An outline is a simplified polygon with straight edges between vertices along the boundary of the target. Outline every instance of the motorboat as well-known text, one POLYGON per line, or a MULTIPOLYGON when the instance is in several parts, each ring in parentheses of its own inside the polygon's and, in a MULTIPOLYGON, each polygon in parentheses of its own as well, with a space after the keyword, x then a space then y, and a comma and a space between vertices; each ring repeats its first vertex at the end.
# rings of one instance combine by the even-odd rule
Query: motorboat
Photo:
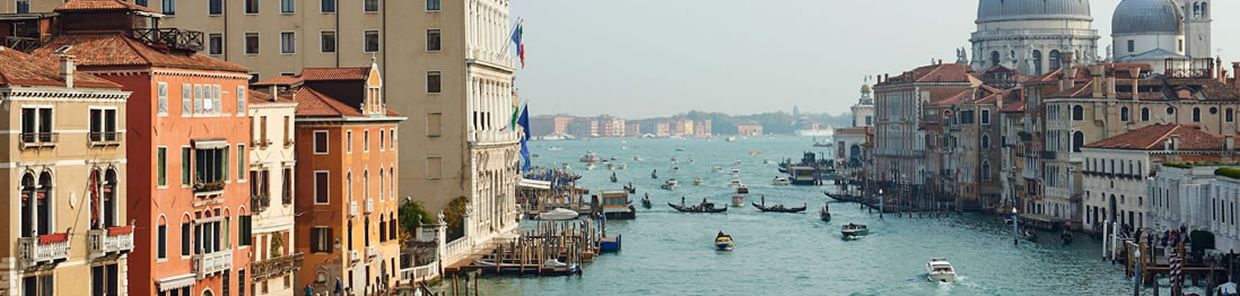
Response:
POLYGON ((734 164, 735 163, 737 165, 743 164, 742 163, 742 161, 740 160, 735 160, 734 164))
POLYGON ((825 222, 829 222, 831 219, 831 215, 829 211, 829 207, 827 205, 823 205, 825 206, 820 210, 820 219, 825 222))
POLYGON ((550 211, 544 212, 538 215, 538 219, 543 220, 568 220, 575 219, 580 215, 575 211, 571 210, 562 208, 557 208, 550 211))
POLYGON ((582 156, 579 160, 580 162, 585 163, 597 163, 602 162, 602 160, 596 153, 592 152, 588 152, 588 153, 582 156))
POLYGON ((586 169, 591 171, 595 169, 595 164, 593 163, 588 163, 586 167, 586 169))
POLYGON ((577 271, 578 265, 576 264, 568 264, 560 261, 554 258, 550 258, 544 262, 542 267, 545 269, 568 269, 568 271, 574 273, 577 271))
POLYGON ((868 226, 861 224, 850 223, 841 227, 841 233, 845 239, 856 239, 868 235, 868 226))
POLYGON ((693 180, 695 186, 699 186, 703 184, 704 182, 704 180, 702 178, 698 177, 693 180))
POLYGON ((741 181, 740 179, 731 179, 729 183, 729 187, 733 188, 737 188, 745 186, 744 185, 741 181))
POLYGON ((745 185, 744 186, 743 184, 736 188, 737 195, 738 194, 749 194, 750 192, 749 188, 745 185))
POLYGON ((677 148, 676 149, 677 152, 682 152, 686 150, 686 149, 682 147, 679 147, 677 148))
POLYGON ((627 163, 620 163, 618 167, 621 170, 626 170, 627 168, 627 163))
POLYGON ((664 182, 665 183, 659 187, 663 189, 671 191, 671 190, 675 190, 678 185, 678 181, 675 179, 669 179, 664 182))
POLYGON ((672 169, 673 172, 679 172, 680 169, 679 166, 673 166, 672 169))
POLYGON ((763 162, 763 163, 768 165, 775 164, 772 160, 768 159, 765 159, 763 162))
POLYGON ((1038 237, 1037 233, 1031 230, 1027 229, 1023 231, 1021 235, 1022 239, 1032 242, 1036 242, 1038 241, 1038 237))
POLYGON ((600 239, 599 246, 599 251, 602 253, 610 253, 619 252, 621 248, 622 244, 622 235, 618 235, 614 237, 609 236, 605 236, 600 239))
POLYGON ((609 162, 608 164, 607 162, 607 169, 611 171, 613 171, 617 169, 617 165, 613 162, 609 162))
POLYGON ((791 184, 789 180, 785 177, 776 177, 772 180, 772 184, 778 186, 784 186, 789 185, 791 184))
POLYGON ((956 282, 956 272, 950 262, 949 262, 944 258, 931 258, 926 265, 927 279, 932 282, 945 283, 956 282))
POLYGON ((564 149, 561 147, 556 146, 552 146, 547 148, 548 151, 561 151, 564 149))
POLYGON ((736 195, 732 197, 732 206, 735 207, 743 207, 745 203, 745 197, 742 195, 736 195))
POLYGON ((740 174, 740 170, 737 168, 733 168, 730 173, 733 175, 738 175, 740 174))
POLYGON ((726 140, 728 142, 735 142, 737 141, 737 137, 733 136, 729 136, 731 137, 727 137, 726 140))
POLYGON ((634 161, 638 161, 638 162, 642 161, 642 158, 639 156, 634 156, 633 159, 634 161))
POLYGON ((730 235, 724 234, 722 231, 717 234, 714 243, 717 251, 732 251, 734 248, 734 241, 730 235))
POLYGON ((722 167, 718 166, 713 166, 712 168, 712 172, 719 173, 717 172, 722 172, 722 167))

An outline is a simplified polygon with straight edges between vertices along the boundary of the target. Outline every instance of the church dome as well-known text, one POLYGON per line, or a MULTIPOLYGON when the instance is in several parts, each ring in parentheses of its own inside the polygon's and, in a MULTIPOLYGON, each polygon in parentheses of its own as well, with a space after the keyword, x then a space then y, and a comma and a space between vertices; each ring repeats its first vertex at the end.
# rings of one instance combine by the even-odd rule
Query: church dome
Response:
POLYGON ((979 0, 977 23, 992 21, 1039 19, 1074 19, 1092 21, 1089 0, 979 0))
POLYGON ((1177 7, 1171 0, 1123 0, 1117 7, 1114 13, 1112 23, 1113 34, 1140 34, 1155 33, 1182 34, 1181 17, 1177 7))

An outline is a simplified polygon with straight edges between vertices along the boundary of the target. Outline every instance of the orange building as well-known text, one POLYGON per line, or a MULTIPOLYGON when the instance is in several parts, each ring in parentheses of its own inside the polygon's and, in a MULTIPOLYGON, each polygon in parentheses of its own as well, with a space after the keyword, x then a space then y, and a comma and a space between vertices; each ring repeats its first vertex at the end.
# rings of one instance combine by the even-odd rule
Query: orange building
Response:
POLYGON ((157 27, 160 15, 146 8, 119 0, 70 0, 57 8, 56 31, 33 53, 46 56, 65 54, 76 56, 78 71, 90 73, 121 85, 124 91, 133 92, 126 105, 128 130, 124 133, 129 172, 124 188, 128 195, 126 212, 135 222, 135 247, 128 260, 128 290, 131 295, 247 295, 247 271, 250 265, 249 198, 247 150, 248 136, 250 121, 245 108, 248 74, 244 67, 201 55, 203 33, 157 27))
POLYGON ((295 131, 297 160, 295 194, 297 250, 304 255, 304 264, 296 281, 296 287, 314 286, 315 291, 335 291, 338 286, 350 295, 362 295, 370 292, 391 290, 398 279, 399 242, 397 238, 398 179, 397 124, 405 119, 387 109, 378 65, 367 68, 308 68, 298 75, 258 83, 289 91, 297 103, 295 131))

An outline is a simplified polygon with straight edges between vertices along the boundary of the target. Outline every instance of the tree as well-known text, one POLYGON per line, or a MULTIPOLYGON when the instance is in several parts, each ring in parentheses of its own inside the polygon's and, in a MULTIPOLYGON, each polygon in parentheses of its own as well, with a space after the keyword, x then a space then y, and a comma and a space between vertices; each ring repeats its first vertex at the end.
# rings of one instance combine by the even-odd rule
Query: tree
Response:
POLYGON ((398 210, 399 216, 399 221, 401 228, 401 232, 405 233, 412 236, 422 224, 429 224, 434 223, 435 216, 428 213, 423 205, 420 201, 414 201, 407 199, 402 200, 398 210))
POLYGON ((469 201, 466 197, 462 196, 450 201, 444 210, 444 218, 447 228, 447 241, 452 241, 464 236, 464 217, 466 205, 469 201))

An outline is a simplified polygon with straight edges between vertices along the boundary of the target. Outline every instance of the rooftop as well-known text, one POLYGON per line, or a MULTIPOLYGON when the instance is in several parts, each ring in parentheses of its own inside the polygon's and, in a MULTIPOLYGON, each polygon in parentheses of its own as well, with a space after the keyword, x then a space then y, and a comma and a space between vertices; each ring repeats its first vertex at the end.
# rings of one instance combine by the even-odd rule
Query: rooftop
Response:
MULTIPOLYGON (((0 65, 0 85, 9 86, 44 86, 65 87, 66 84, 60 73, 60 65, 55 60, 44 57, 27 54, 16 50, 0 47, 0 59, 5 60, 0 65)), ((123 86, 84 72, 74 72, 74 87, 103 88, 119 89, 123 86)))
POLYGON ((56 50, 66 46, 71 46, 67 53, 77 57, 79 67, 96 68, 108 68, 138 66, 220 71, 244 73, 249 73, 246 67, 211 57, 192 51, 170 50, 154 47, 138 41, 121 33, 63 33, 50 38, 45 45, 33 52, 37 56, 54 56, 56 50))
POLYGON ((1220 150, 1224 148, 1224 137, 1203 131, 1198 126, 1175 124, 1163 125, 1159 124, 1145 127, 1086 145, 1085 148, 1117 149, 1128 150, 1165 150, 1164 145, 1170 140, 1178 137, 1172 150, 1178 150, 1182 151, 1191 150, 1201 151, 1206 150, 1220 150))

